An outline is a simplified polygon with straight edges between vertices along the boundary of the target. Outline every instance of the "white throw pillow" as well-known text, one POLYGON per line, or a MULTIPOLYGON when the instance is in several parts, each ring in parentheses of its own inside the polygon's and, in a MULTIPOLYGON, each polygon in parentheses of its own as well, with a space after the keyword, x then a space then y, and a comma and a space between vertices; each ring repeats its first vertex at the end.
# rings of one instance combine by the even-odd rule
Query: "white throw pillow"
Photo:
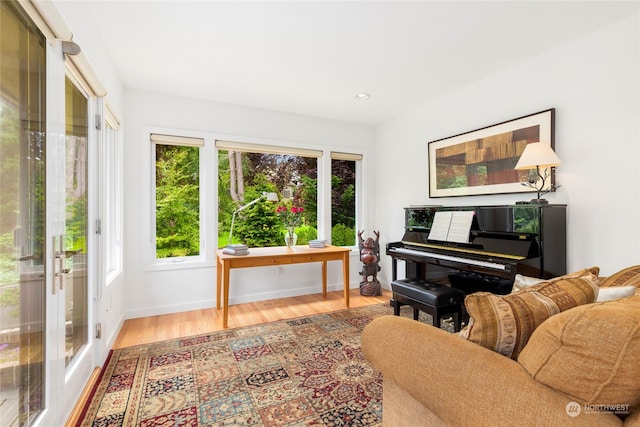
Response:
POLYGON ((516 274, 512 290, 512 293, 525 289, 528 287, 538 284, 544 281, 544 279, 533 277, 525 276, 520 274, 516 274))
POLYGON ((627 286, 611 287, 600 287, 596 301, 596 302, 600 302, 613 300, 622 298, 633 295, 636 291, 636 287, 632 285, 627 286))

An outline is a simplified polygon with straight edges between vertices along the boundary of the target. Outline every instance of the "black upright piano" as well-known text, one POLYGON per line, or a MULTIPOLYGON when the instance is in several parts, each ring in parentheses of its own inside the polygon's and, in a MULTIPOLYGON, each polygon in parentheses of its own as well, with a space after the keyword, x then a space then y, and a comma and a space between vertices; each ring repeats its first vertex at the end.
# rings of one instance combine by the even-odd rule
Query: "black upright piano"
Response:
POLYGON ((397 279, 397 260, 405 261, 406 277, 445 282, 468 293, 484 291, 502 294, 510 292, 516 274, 541 278, 552 278, 566 273, 566 205, 546 204, 517 204, 496 206, 422 206, 405 208, 405 231, 401 241, 387 243, 385 252, 392 257, 392 280, 397 279), (439 211, 473 211, 473 218, 468 242, 458 243, 428 240, 435 214, 439 211))

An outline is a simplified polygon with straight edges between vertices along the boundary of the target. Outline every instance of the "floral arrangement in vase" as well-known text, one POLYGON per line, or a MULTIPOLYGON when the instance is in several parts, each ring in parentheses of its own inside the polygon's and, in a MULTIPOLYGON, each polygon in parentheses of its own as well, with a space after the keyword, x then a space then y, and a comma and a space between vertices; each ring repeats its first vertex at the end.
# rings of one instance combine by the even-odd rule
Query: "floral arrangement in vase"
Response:
POLYGON ((295 246, 297 240, 297 236, 295 232, 295 226, 301 221, 304 210, 302 207, 296 207, 294 206, 290 209, 285 206, 279 206, 276 210, 276 214, 280 217, 284 224, 286 231, 285 238, 285 242, 288 247, 292 247, 295 246))

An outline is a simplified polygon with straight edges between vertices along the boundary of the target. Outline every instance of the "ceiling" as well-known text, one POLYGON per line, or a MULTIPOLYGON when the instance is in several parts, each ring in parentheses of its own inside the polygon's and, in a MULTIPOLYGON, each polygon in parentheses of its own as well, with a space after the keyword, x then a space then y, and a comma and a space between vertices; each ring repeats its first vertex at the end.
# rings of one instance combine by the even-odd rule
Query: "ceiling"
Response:
POLYGON ((379 124, 415 107, 467 86, 638 11, 638 1, 409 1, 197 1, 175 0, 149 1, 83 0, 95 20, 94 29, 102 39, 125 87, 369 125, 379 124), (355 100, 358 91, 372 95, 368 100, 355 100))

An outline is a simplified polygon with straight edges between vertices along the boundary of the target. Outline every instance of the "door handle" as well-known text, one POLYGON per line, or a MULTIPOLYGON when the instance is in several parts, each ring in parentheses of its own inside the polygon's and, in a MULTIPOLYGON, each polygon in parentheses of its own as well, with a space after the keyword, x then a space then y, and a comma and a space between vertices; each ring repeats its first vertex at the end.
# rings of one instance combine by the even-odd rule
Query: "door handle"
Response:
POLYGON ((65 283, 69 273, 70 273, 70 269, 64 268, 59 272, 56 272, 55 274, 57 281, 58 279, 59 286, 59 290, 64 290, 65 283))
POLYGON ((78 251, 55 251, 55 257, 56 265, 54 265, 55 271, 55 277, 58 282, 58 289, 63 290, 65 286, 66 279, 71 270, 65 267, 65 261, 68 254, 72 255, 78 251))
POLYGON ((64 236, 61 235, 53 237, 53 247, 56 248, 53 255, 53 274, 54 272, 52 291, 54 296, 58 290, 63 290, 65 286, 65 282, 71 270, 65 267, 65 261, 68 256, 72 256, 78 251, 64 251, 64 236))

